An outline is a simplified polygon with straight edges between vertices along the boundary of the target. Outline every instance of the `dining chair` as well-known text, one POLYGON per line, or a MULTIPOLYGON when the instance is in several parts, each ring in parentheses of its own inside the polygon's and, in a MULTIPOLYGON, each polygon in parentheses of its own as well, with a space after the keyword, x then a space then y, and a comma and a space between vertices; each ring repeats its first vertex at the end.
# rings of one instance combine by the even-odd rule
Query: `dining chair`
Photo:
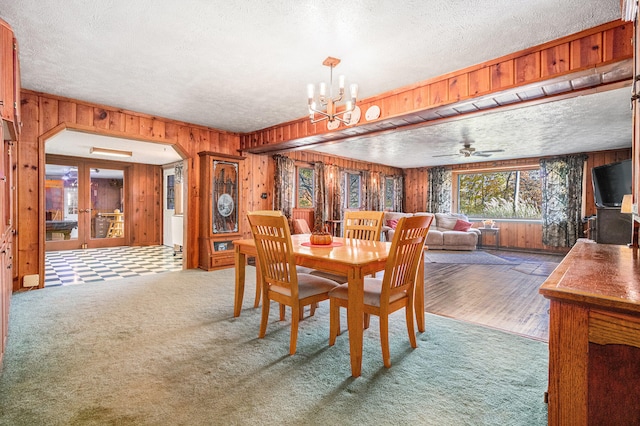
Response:
MULTIPOLYGON (((380 211, 346 211, 344 217, 344 237, 372 241, 380 241, 381 232, 384 212, 380 211)), ((328 278, 341 284, 347 283, 347 277, 345 276, 322 271, 313 270, 311 274, 328 278)))
MULTIPOLYGON (((284 216, 280 210, 256 210, 258 211, 249 212, 248 215, 256 215, 254 214, 273 216, 284 216)), ((254 303, 254 307, 258 307, 260 302, 262 291, 261 287, 257 281, 255 299, 254 303)), ((311 268, 307 268, 302 266, 297 266, 296 269, 298 273, 309 273, 313 271, 311 268)), ((284 305, 280 305, 280 320, 285 320, 285 314, 284 305)), ((310 305, 310 316, 314 316, 317 305, 316 303, 310 305)), ((305 219, 294 219, 294 229, 295 227, 296 221, 302 221, 308 230, 308 226, 305 219)), ((301 309, 299 314, 299 318, 301 321, 304 317, 304 311, 305 310, 301 309)), ((310 229, 309 232, 303 232, 306 233, 311 234, 310 229)))
POLYGON ((344 215, 344 238, 353 238, 371 241, 379 241, 383 222, 384 212, 380 211, 346 211, 344 215))
MULTIPOLYGON (((364 278, 364 328, 368 328, 370 314, 379 316, 382 356, 385 367, 389 368, 391 364, 389 345, 389 314, 405 307, 406 321, 410 343, 413 348, 417 347, 414 325, 414 290, 428 231, 432 220, 432 216, 401 217, 396 229, 385 268, 383 278, 364 278)), ((343 284, 330 291, 330 332, 329 345, 333 346, 337 337, 340 333, 340 307, 348 307, 348 286, 343 284)))
MULTIPOLYGON (((284 214, 279 210, 257 210, 253 211, 247 212, 247 216, 254 215, 282 216, 284 214)), ((259 306, 261 297, 262 291, 259 281, 256 281, 256 291, 254 303, 254 308, 257 308, 259 306)), ((281 308, 281 319, 284 320, 284 312, 281 308)))
POLYGON ((259 335, 262 339, 265 335, 269 317, 270 305, 271 300, 292 308, 290 347, 290 355, 295 354, 297 341, 298 327, 301 311, 305 305, 312 304, 328 299, 328 292, 339 285, 328 279, 307 274, 297 273, 296 268, 289 225, 285 216, 279 216, 254 214, 248 216, 258 255, 262 282, 263 306, 259 335))

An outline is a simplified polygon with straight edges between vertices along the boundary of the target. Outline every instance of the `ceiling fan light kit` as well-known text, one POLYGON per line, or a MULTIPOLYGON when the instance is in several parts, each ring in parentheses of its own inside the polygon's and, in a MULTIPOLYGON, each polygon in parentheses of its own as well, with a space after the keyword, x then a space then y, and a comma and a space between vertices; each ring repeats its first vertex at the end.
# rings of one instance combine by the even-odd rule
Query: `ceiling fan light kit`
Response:
POLYGON ((432 157, 437 157, 456 156, 460 155, 466 158, 473 156, 486 157, 490 157, 494 153, 501 152, 505 151, 502 149, 477 151, 475 148, 471 147, 471 142, 465 142, 462 148, 455 154, 447 154, 435 155, 432 157))

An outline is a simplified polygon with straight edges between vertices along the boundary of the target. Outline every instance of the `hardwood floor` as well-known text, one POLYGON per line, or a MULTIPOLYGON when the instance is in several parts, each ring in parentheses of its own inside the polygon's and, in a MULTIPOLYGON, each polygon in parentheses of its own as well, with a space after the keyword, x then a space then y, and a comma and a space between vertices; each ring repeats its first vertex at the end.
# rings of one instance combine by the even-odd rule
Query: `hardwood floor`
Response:
POLYGON ((549 324, 549 301, 537 292, 539 287, 562 259, 562 255, 486 250, 486 252, 510 261, 510 265, 426 263, 425 272, 425 308, 427 312, 484 325, 548 342, 549 324))

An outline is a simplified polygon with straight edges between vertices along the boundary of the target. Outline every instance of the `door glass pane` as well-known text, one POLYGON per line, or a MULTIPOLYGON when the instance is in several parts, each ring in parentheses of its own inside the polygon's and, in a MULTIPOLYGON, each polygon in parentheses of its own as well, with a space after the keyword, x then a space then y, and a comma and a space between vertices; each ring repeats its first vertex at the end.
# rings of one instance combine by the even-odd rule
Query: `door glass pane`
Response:
POLYGON ((124 199, 123 194, 124 174, 123 170, 117 170, 98 168, 91 168, 90 171, 91 182, 90 186, 91 214, 91 238, 95 239, 102 238, 120 238, 124 237, 124 199))
POLYGON ((69 240, 78 238, 78 171, 77 167, 73 166, 46 164, 45 173, 45 208, 46 230, 46 241, 69 240))

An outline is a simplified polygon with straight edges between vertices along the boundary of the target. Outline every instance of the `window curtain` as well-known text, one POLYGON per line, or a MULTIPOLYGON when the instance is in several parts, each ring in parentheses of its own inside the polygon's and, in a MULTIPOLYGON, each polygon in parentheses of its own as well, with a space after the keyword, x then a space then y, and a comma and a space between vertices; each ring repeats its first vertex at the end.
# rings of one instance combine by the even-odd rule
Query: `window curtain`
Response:
POLYGON ((368 175, 368 184, 366 187, 366 202, 364 205, 365 210, 380 211, 384 210, 384 194, 383 190, 384 186, 384 178, 381 172, 366 172, 368 175))
POLYGON ((582 188, 584 165, 587 155, 581 154, 549 159, 540 160, 542 188, 542 217, 543 225, 542 236, 543 244, 554 247, 570 247, 574 245, 579 236, 582 219, 582 188))
POLYGON ((364 210, 374 210, 371 208, 372 202, 372 198, 371 200, 372 195, 371 191, 372 181, 372 174, 369 170, 364 170, 360 173, 361 177, 361 197, 362 195, 361 204, 361 208, 364 210))
POLYGON ((399 212, 403 212, 404 187, 403 182, 403 175, 393 176, 394 186, 394 196, 393 207, 395 211, 399 212))
POLYGON ((275 164, 274 193, 274 208, 281 211, 290 221, 292 216, 292 212, 294 201, 295 169, 295 164, 293 160, 281 155, 274 155, 275 164))
POLYGON ((328 217, 328 211, 326 207, 327 201, 327 194, 324 163, 320 162, 315 162, 314 167, 315 182, 314 189, 314 218, 313 231, 324 229, 324 225, 328 217))
POLYGON ((451 170, 447 170, 443 167, 434 167, 429 169, 428 178, 429 182, 427 211, 433 213, 450 213, 452 206, 451 200, 452 186, 452 174, 451 170))
POLYGON ((343 181, 341 169, 337 166, 333 165, 324 165, 324 174, 326 197, 326 203, 324 207, 323 217, 327 220, 342 220, 342 209, 343 203, 341 181, 343 181))

